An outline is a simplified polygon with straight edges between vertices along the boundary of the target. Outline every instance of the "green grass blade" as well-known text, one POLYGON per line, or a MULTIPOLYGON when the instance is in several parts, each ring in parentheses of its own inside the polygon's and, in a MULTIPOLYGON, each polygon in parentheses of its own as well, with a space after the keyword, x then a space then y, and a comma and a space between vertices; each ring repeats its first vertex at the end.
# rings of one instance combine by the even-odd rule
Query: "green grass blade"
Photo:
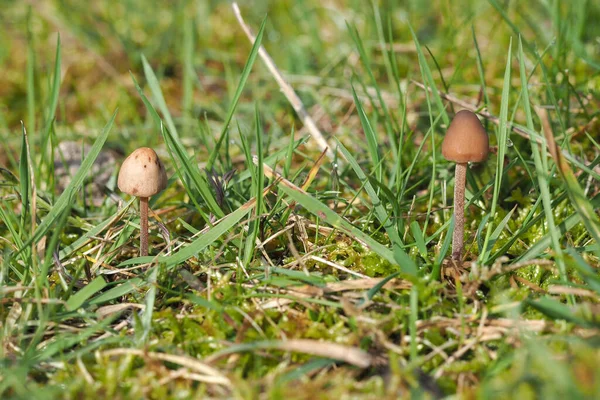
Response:
POLYGON ((73 252, 84 246, 87 242, 98 235, 117 220, 121 218, 122 216, 133 203, 137 201, 138 198, 132 197, 129 202, 124 204, 124 206, 111 216, 100 223, 95 225, 89 230, 75 241, 61 250, 59 253, 59 257, 62 261, 73 252))
POLYGON ((550 297, 544 297, 537 299, 528 299, 523 303, 533 308, 554 320, 562 320, 586 327, 596 327, 600 326, 598 322, 592 322, 580 317, 574 312, 572 308, 550 297))
POLYGON ((30 161, 27 149, 28 145, 27 140, 27 133, 24 124, 21 124, 22 130, 22 134, 21 153, 19 163, 19 172, 20 194, 22 207, 21 222, 22 232, 24 232, 25 220, 27 214, 29 210, 30 196, 29 192, 30 190, 30 161))
POLYGON ((376 294, 380 292, 383 287, 390 281, 396 277, 399 276, 400 272, 396 272, 396 273, 391 274, 386 277, 382 279, 375 285, 370 289, 367 291, 366 296, 366 300, 364 300, 364 299, 359 302, 359 306, 365 303, 365 301, 371 301, 376 294))
POLYGON ((77 309, 83 305, 85 301, 95 294, 101 291, 107 284, 102 276, 99 276, 84 287, 78 291, 69 298, 66 303, 66 309, 69 311, 73 311, 77 309))
MULTIPOLYGON (((392 118, 390 113, 381 93, 378 82, 376 80, 371 67, 371 63, 368 56, 356 27, 347 23, 347 28, 358 50, 362 62, 366 70, 372 85, 377 95, 379 105, 383 113, 383 119, 384 125, 392 150, 393 159, 395 160, 398 158, 397 149, 394 145, 397 141, 392 123, 396 122, 392 118)), ((367 89, 364 93, 368 95, 367 89)))
POLYGON ((37 352, 34 356, 36 362, 45 361, 60 353, 67 352, 72 347, 80 343, 84 342, 93 335, 105 330, 113 323, 117 315, 107 318, 97 323, 91 325, 76 334, 66 334, 57 338, 58 339, 50 343, 41 350, 33 350, 37 352))
POLYGON ((484 252, 480 256, 481 263, 485 263, 488 259, 490 250, 488 244, 492 233, 493 221, 495 215, 499 197, 504 168, 504 158, 510 133, 508 126, 508 115, 510 87, 512 43, 511 38, 508 51, 502 92, 500 114, 499 118, 500 120, 497 136, 498 148, 496 170, 494 189, 490 214, 490 218, 488 225, 483 247, 484 252))
POLYGON ((336 365, 336 361, 331 359, 325 358, 318 358, 309 361, 278 377, 277 377, 276 381, 278 385, 282 385, 289 382, 302 379, 315 374, 316 371, 336 365))
MULTIPOLYGON (((285 155, 285 160, 283 168, 283 175, 286 179, 290 179, 290 173, 295 147, 295 140, 290 140, 288 144, 287 149, 285 155)), ((293 126, 289 136, 289 137, 294 139, 295 130, 293 126)), ((267 162, 271 160, 266 159, 267 162)))
POLYGON ((191 257, 196 255, 215 241, 234 226, 255 207, 256 201, 253 199, 248 202, 238 209, 226 216, 213 226, 205 233, 189 244, 183 247, 171 255, 164 257, 159 257, 149 256, 132 258, 118 265, 122 266, 140 264, 156 261, 160 263, 164 263, 167 267, 172 267, 187 260, 191 257))
POLYGON ((195 32, 194 25, 194 20, 186 15, 182 15, 183 22, 182 27, 183 42, 182 51, 182 62, 183 70, 182 85, 183 91, 181 103, 181 106, 184 112, 186 126, 188 126, 192 119, 193 100, 194 88, 194 77, 196 74, 193 63, 195 42, 194 37, 195 32))
POLYGON ((410 346, 410 357, 411 361, 416 360, 418 355, 417 330, 417 325, 419 305, 419 301, 418 290, 416 286, 412 286, 410 293, 410 313, 409 322, 410 346))
MULTIPOLYGON (((50 95, 45 123, 43 132, 41 148, 41 154, 39 166, 43 165, 47 154, 48 144, 50 137, 53 124, 55 119, 61 80, 61 48, 60 33, 57 36, 57 41, 53 77, 52 85, 50 89, 50 95)), ((38 186, 41 182, 41 174, 38 174, 36 183, 38 186)))
POLYGON ((223 125, 221 133, 207 163, 207 167, 208 169, 212 168, 224 140, 231 121, 232 119, 243 90, 259 51, 262 41, 264 31, 267 19, 265 17, 262 22, 253 45, 249 56, 243 70, 235 93, 223 125))
MULTIPOLYGON (((439 112, 445 125, 449 126, 450 120, 434 81, 431 70, 426 60, 417 36, 410 24, 409 27, 416 47, 421 73, 425 86, 430 89, 439 112)), ((429 109, 431 122, 433 120, 433 114, 429 98, 430 93, 429 90, 425 90, 426 97, 429 109)))
POLYGON ((186 297, 189 301, 199 306, 206 308, 210 310, 213 310, 221 313, 225 309, 220 304, 214 301, 210 301, 202 297, 192 294, 187 294, 186 297))
POLYGON ((556 232, 549 232, 540 238, 530 247, 523 253, 518 256, 513 262, 520 262, 533 259, 540 256, 548 247, 553 246, 553 240, 552 236, 558 232, 561 236, 568 232, 580 223, 581 223, 581 217, 577 214, 573 214, 560 223, 556 225, 556 232))
POLYGON ((69 207, 77 190, 81 187, 95 160, 102 148, 107 138, 117 114, 116 110, 101 132, 83 161, 79 169, 67 187, 57 200, 49 213, 44 218, 32 236, 19 251, 20 252, 27 246, 41 239, 52 227, 57 221, 66 208, 69 207))
POLYGON ((71 213, 71 209, 73 205, 69 203, 62 211, 59 215, 58 219, 53 223, 51 231, 49 233, 49 240, 47 240, 44 259, 37 278, 39 288, 45 287, 49 287, 50 267, 53 263, 53 256, 55 251, 58 247, 60 242, 61 236, 64 231, 67 224, 68 218, 71 213))
POLYGON ((589 200, 585 194, 572 170, 565 164, 566 168, 558 168, 563 171, 561 175, 565 182, 568 195, 571 200, 571 203, 581 218, 588 232, 595 242, 595 252, 598 257, 600 257, 600 220, 596 214, 589 200))
POLYGON ((400 266, 401 271, 410 275, 417 275, 417 269, 413 260, 405 253, 400 248, 395 251, 391 251, 387 248, 370 237, 359 229, 355 227, 318 200, 303 191, 291 188, 285 185, 280 183, 278 188, 307 210, 330 225, 363 242, 374 252, 392 264, 400 266))
POLYGON ((491 235, 487 243, 487 248, 485 248, 485 253, 489 254, 502 233, 504 229, 510 220, 513 214, 517 207, 512 208, 494 230, 491 235))
MULTIPOLYGON (((381 50, 385 55, 387 46, 387 45, 383 27, 383 23, 378 5, 375 0, 371 0, 371 6, 373 10, 373 18, 375 25, 377 33, 377 37, 380 48, 381 46, 381 50)), ((387 57, 387 53, 383 58, 383 60, 389 82, 397 82, 397 78, 394 73, 393 67, 392 66, 391 57, 387 57)), ((390 34, 391 41, 390 46, 393 42, 393 39, 390 34)))
POLYGON ((175 253, 167 257, 160 258, 160 262, 165 264, 168 267, 174 266, 185 261, 198 253, 210 245, 235 225, 254 208, 254 204, 243 206, 223 218, 220 222, 216 224, 207 232, 191 243, 175 253))
POLYGON ((377 137, 367 116, 362 105, 357 96, 353 85, 352 87, 352 95, 356 106, 364 133, 367 139, 368 148, 373 168, 375 168, 375 175, 377 180, 381 182, 382 181, 383 169, 380 160, 377 141, 377 137))
MULTIPOLYGON (((248 140, 244 134, 242 134, 241 129, 238 124, 238 129, 240 137, 242 150, 246 159, 247 170, 251 172, 251 192, 256 193, 257 173, 257 168, 253 162, 252 154, 248 140)), ((253 220, 249 217, 248 228, 248 235, 246 238, 245 245, 243 248, 245 254, 240 256, 246 266, 250 261, 251 257, 254 252, 255 242, 255 238, 253 238, 255 225, 253 220)))
POLYGON ((139 290, 146 284, 142 279, 138 278, 134 278, 126 280, 122 283, 91 299, 89 302, 90 305, 99 305, 126 295, 134 291, 139 290))
POLYGON ((157 287, 157 280, 159 268, 158 266, 153 266, 149 274, 148 278, 148 282, 149 288, 146 294, 144 311, 141 320, 142 321, 143 333, 139 341, 144 342, 148 340, 150 336, 152 325, 152 319, 156 297, 157 287))
POLYGON ((176 128, 160 87, 160 84, 155 74, 143 53, 141 57, 145 76, 153 97, 166 122, 168 129, 175 138, 180 139, 176 128))
POLYGON ((413 221, 410 225, 411 232, 415 240, 415 244, 421 256, 427 261, 427 249, 425 243, 424 236, 423 238, 423 233, 417 221, 413 221))
POLYGON ((575 249, 572 248, 567 250, 568 256, 565 260, 575 269, 590 288, 600 295, 600 277, 598 274, 596 269, 588 264, 584 259, 575 249))
POLYGON ((375 214, 379 221, 386 231, 394 247, 400 248, 404 246, 397 230, 375 190, 365 173, 362 170, 356 160, 349 151, 345 148, 341 142, 337 141, 338 147, 354 171, 370 198, 373 204, 375 214))
MULTIPOLYGON (((35 133, 36 131, 36 90, 35 92, 36 87, 35 83, 36 77, 36 61, 34 41, 32 30, 32 7, 29 5, 27 12, 27 68, 26 72, 27 76, 27 108, 28 112, 27 125, 30 132, 35 133)), ((35 137, 33 141, 35 144, 35 137)))
POLYGON ((446 237, 445 237, 441 247, 440 252, 437 257, 432 269, 432 279, 439 280, 441 275, 441 267, 444 259, 450 248, 452 239, 452 234, 454 227, 454 216, 452 216, 450 223, 448 227, 446 237))
POLYGON ((170 131, 161 124, 161 133, 165 141, 168 146, 174 161, 185 173, 190 179, 194 186, 198 191, 210 210, 219 218, 223 217, 225 214, 217 202, 205 176, 200 171, 195 161, 190 159, 185 149, 182 144, 176 136, 171 135, 170 131))
MULTIPOLYGON (((211 191, 205 178, 200 171, 196 163, 191 161, 179 139, 170 133, 169 129, 164 129, 164 126, 158 114, 143 92, 133 74, 131 74, 132 81, 146 108, 167 144, 167 147, 173 159, 174 165, 179 176, 191 199, 195 202, 195 198, 194 194, 187 182, 186 175, 190 180, 196 189, 207 204, 212 212, 219 217, 225 215, 218 205, 211 191), (182 168, 185 174, 181 172, 182 168)), ((202 211, 201 207, 195 203, 198 211, 205 220, 209 219, 202 211)))
POLYGON ((481 89, 483 93, 484 105, 485 108, 488 108, 491 103, 487 91, 487 86, 485 80, 485 74, 481 52, 479 46, 475 32, 475 28, 472 24, 471 29, 473 41, 477 56, 477 68, 479 75, 480 79, 481 89))
POLYGON ((264 186, 263 159, 263 143, 262 138, 263 134, 258 107, 257 105, 255 110, 256 140, 256 151, 258 163, 254 163, 251 154, 247 160, 248 166, 253 169, 255 173, 252 185, 254 194, 257 201, 254 210, 254 217, 248 226, 249 234, 246 241, 244 252, 244 265, 248 265, 254 256, 256 249, 255 243, 260 231, 260 221, 263 210, 263 198, 262 194, 264 186))
MULTIPOLYGON (((556 257, 562 279, 567 281, 566 267, 563 259, 561 245, 560 246, 558 231, 555 224, 548 182, 549 170, 543 165, 542 154, 545 158, 545 146, 542 153, 538 147, 538 144, 531 138, 530 143, 533 155, 537 173, 539 189, 541 194, 544 211, 548 225, 549 233, 552 244, 556 257)), ((520 73, 524 107, 527 121, 527 128, 534 130, 528 86, 522 40, 519 37, 519 51, 520 73)))
POLYGON ((2 201, 1 203, 2 207, 0 207, 0 219, 4 224, 8 230, 16 245, 19 249, 24 247, 24 244, 20 235, 17 228, 19 223, 15 219, 17 218, 13 212, 9 214, 10 208, 6 202, 2 201))

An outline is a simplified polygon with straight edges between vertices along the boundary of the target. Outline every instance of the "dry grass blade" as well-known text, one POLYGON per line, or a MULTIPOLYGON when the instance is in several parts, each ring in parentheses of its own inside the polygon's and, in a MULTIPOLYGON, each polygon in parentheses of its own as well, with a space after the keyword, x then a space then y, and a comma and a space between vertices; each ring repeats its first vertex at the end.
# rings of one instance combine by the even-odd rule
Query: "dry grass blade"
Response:
MULTIPOLYGON (((263 165, 263 171, 266 177, 272 180, 276 183, 281 183, 288 187, 297 189, 298 190, 303 190, 298 187, 294 184, 285 178, 278 172, 273 169, 265 163, 263 165)), ((252 162, 257 166, 259 162, 258 156, 253 156, 252 162)))
POLYGON ((573 295, 583 297, 588 297, 600 302, 600 298, 597 294, 590 290, 581 288, 571 287, 560 285, 552 285, 548 287, 548 293, 552 294, 567 295, 573 295))
MULTIPOLYGON (((363 279, 350 280, 339 282, 328 283, 325 288, 325 292, 331 293, 352 290, 371 289, 382 281, 388 278, 369 278, 363 279)), ((406 280, 392 279, 387 281, 383 287, 384 289, 409 289, 412 287, 412 283, 406 280)))
MULTIPOLYGON (((316 142, 320 150, 325 152, 330 160, 335 160, 335 155, 323 135, 312 118, 306 110, 301 100, 290 85, 286 81, 265 48, 261 45, 259 49, 259 55, 269 70, 280 87, 282 91, 313 138, 316 142)), ((232 6, 235 15, 238 21, 251 43, 254 43, 256 39, 251 29, 244 21, 239 8, 235 1, 232 6)))
MULTIPOLYGON (((325 295, 348 291, 369 290, 376 286, 382 281, 388 278, 366 278, 364 279, 354 279, 337 282, 332 282, 328 283, 324 286, 314 286, 310 285, 294 286, 284 289, 278 289, 278 293, 288 293, 300 299, 305 298, 313 298, 324 297, 325 295)), ((383 288, 390 290, 396 289, 405 290, 412 288, 412 283, 408 281, 397 279, 391 279, 384 284, 383 288)), ((276 298, 267 301, 260 306, 264 309, 275 308, 279 308, 297 301, 289 298, 276 298)))
POLYGON ((306 178, 301 187, 303 190, 307 190, 317 174, 324 161, 324 156, 327 154, 328 148, 324 150, 323 151, 319 157, 315 162, 311 168, 306 178))
POLYGON ((282 350, 304 353, 340 360, 360 368, 366 368, 370 366, 372 362, 371 356, 364 351, 358 348, 351 347, 329 342, 323 342, 306 339, 294 339, 289 341, 280 342, 278 348, 282 350))
POLYGON ((581 215, 582 221, 589 233, 594 239, 596 243, 594 247, 597 255, 600 256, 600 220, 597 215, 594 208, 581 187, 575 174, 565 159, 563 152, 555 141, 549 117, 547 111, 537 106, 535 110, 542 123, 543 133, 547 143, 549 151, 565 184, 567 192, 576 211, 581 215))
POLYGON ((141 310, 145 310, 145 305, 141 304, 133 303, 118 303, 120 304, 109 305, 101 307, 96 310, 96 314, 101 318, 132 308, 136 308, 141 310))
POLYGON ((308 354, 338 360, 360 368, 368 368, 372 363, 372 357, 366 352, 358 348, 343 345, 335 343, 306 339, 293 339, 282 341, 266 341, 233 345, 206 358, 204 361, 210 363, 230 354, 246 351, 256 351, 262 349, 270 349, 308 354))
POLYGON ((360 278, 367 278, 369 277, 365 275, 351 270, 341 265, 325 259, 321 257, 312 255, 312 256, 308 257, 315 261, 332 267, 339 270, 351 275, 356 276, 360 278))
POLYGON ((144 358, 158 360, 172 363, 180 365, 192 371, 202 374, 203 382, 225 385, 230 385, 231 383, 229 379, 216 369, 192 357, 153 352, 146 352, 142 350, 134 349, 119 348, 115 349, 109 350, 102 352, 102 356, 112 357, 110 356, 132 355, 144 358))

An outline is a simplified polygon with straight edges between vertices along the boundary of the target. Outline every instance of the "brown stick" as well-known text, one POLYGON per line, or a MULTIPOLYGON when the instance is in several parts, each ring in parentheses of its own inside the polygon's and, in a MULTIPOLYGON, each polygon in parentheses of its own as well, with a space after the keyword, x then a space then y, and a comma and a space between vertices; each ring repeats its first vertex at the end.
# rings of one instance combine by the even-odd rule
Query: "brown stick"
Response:
POLYGON ((148 256, 148 197, 140 197, 140 256, 148 256))
POLYGON ((454 226, 452 246, 452 260, 458 261, 462 258, 464 235, 464 208, 465 192, 467 163, 457 163, 455 171, 454 205, 454 226))
MULTIPOLYGON (((306 109, 301 100, 292 87, 285 79, 266 50, 262 44, 257 52, 261 58, 281 89, 282 92, 290 103, 308 131, 315 141, 321 151, 325 151, 330 160, 335 160, 335 155, 333 151, 334 147, 330 146, 327 141, 306 109)), ((235 15, 240 25, 251 43, 255 43, 256 38, 251 29, 244 21, 237 3, 233 1, 232 6, 235 15)))

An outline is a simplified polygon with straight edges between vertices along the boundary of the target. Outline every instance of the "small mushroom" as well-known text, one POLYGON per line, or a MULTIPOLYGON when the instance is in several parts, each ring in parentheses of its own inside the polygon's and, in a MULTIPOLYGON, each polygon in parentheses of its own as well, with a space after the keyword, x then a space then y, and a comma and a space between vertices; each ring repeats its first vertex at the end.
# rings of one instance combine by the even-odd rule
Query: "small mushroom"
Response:
POLYGON ((454 202, 454 210, 455 222, 452 246, 452 260, 457 261, 461 259, 463 250, 464 230, 464 207, 466 176, 467 162, 481 162, 487 159, 489 148, 488 136, 480 121, 473 112, 466 110, 462 110, 456 114, 449 127, 442 143, 442 153, 445 159, 456 162, 455 175, 454 202))
POLYGON ((118 186, 121 191, 140 198, 140 255, 144 256, 148 255, 148 198, 164 190, 167 184, 167 178, 164 166, 154 150, 146 147, 142 147, 137 149, 126 158, 121 167, 118 178, 118 186))

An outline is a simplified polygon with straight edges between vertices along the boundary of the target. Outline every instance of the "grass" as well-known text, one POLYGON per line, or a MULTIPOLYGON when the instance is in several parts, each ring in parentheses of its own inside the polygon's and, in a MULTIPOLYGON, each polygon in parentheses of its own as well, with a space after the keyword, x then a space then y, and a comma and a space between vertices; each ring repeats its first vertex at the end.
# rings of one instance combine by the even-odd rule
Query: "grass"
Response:
POLYGON ((442 398, 596 398, 600 392, 600 273, 600 140, 599 7, 594 3, 469 1, 393 4, 386 2, 263 1, 240 11, 258 39, 250 44, 227 2, 175 1, 166 6, 134 0, 116 5, 103 1, 89 8, 70 1, 46 0, 30 8, 27 2, 7 2, 0 17, 0 338, 0 398, 442 398), (462 265, 451 264, 453 166, 439 154, 444 132, 455 112, 466 107, 478 112, 489 134, 492 153, 487 162, 471 166, 467 175, 466 252, 462 265), (139 223, 134 201, 115 188, 120 159, 141 145, 156 148, 170 175, 167 190, 151 199, 151 256, 138 257, 139 223), (262 43, 334 151, 322 151, 284 96, 258 51, 262 43), (57 154, 58 144, 67 141, 90 146, 69 185, 61 189, 56 173, 69 155, 57 154), (106 166, 112 174, 95 200, 93 162, 108 151, 118 160, 106 166))

